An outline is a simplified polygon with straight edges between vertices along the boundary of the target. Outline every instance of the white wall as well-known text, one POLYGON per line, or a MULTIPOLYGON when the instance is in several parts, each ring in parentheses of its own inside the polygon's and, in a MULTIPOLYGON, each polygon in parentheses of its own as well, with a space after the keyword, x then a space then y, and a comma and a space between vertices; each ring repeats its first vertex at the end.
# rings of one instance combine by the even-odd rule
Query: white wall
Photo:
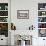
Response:
MULTIPOLYGON (((35 30, 36 34, 34 36, 38 35, 38 29, 37 31, 38 23, 38 19, 37 21, 38 17, 37 19, 38 15, 38 3, 45 3, 46 1, 46 0, 11 0, 11 22, 14 23, 17 29, 16 32, 18 30, 19 33, 19 30, 24 30, 29 29, 27 28, 33 24, 35 26, 35 30), (29 10, 29 19, 17 19, 17 10, 29 10)), ((37 44, 40 43, 38 44, 42 43, 43 45, 43 40, 40 40, 43 38, 37 38, 36 36, 37 40, 34 38, 33 39, 33 46, 41 46, 37 44)), ((34 33, 33 32, 33 34, 34 34, 34 33)))
POLYGON ((37 1, 35 4, 35 1, 27 0, 12 0, 11 3, 11 13, 12 17, 11 18, 12 22, 16 25, 17 30, 21 29, 19 30, 25 30, 29 28, 29 26, 33 25, 31 24, 36 25, 38 24, 36 24, 37 22, 37 1), (29 10, 29 19, 17 19, 17 10, 29 10), (32 4, 32 2, 33 2, 33 3, 32 4))
POLYGON ((37 24, 39 22, 37 21, 38 19, 37 20, 38 10, 37 11, 38 7, 38 3, 41 3, 39 2, 44 3, 46 2, 46 0, 11 0, 11 22, 14 23, 18 31, 19 30, 26 30, 30 27, 28 26, 34 25, 36 30, 38 26, 37 24), (29 10, 29 19, 17 19, 17 10, 29 10))

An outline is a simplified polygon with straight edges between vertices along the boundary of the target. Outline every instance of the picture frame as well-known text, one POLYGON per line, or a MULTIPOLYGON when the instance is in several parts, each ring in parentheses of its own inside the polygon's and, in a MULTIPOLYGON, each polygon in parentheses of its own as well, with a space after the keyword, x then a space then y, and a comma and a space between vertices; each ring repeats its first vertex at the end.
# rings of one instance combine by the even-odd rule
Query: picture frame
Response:
POLYGON ((17 10, 17 19, 29 19, 29 10, 17 10))

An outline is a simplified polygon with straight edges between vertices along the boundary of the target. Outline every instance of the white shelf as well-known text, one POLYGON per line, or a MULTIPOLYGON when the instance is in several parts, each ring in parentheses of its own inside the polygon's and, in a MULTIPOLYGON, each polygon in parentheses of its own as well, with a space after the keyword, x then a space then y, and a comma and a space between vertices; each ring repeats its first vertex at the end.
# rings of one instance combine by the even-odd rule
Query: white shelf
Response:
POLYGON ((7 10, 0 10, 1 11, 9 11, 7 10))
POLYGON ((9 23, 7 22, 0 22, 1 23, 9 23))
POLYGON ((40 11, 46 11, 46 10, 37 10, 40 11))
POLYGON ((37 22, 40 23, 46 23, 46 22, 37 22))
POLYGON ((46 17, 46 15, 42 15, 44 16, 37 16, 40 17, 46 17))
POLYGON ((46 29, 46 28, 37 28, 40 29, 46 29))
POLYGON ((0 16, 1 17, 9 17, 7 16, 0 16))

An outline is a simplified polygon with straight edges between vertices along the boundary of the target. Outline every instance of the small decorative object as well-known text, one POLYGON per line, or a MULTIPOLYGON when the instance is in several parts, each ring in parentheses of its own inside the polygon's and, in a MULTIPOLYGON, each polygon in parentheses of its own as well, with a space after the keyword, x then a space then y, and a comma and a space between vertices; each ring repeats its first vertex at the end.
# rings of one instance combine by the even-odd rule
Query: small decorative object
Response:
POLYGON ((35 27, 33 25, 29 27, 29 30, 34 30, 35 27))
POLYGON ((44 10, 44 8, 40 8, 40 10, 44 10))
POLYGON ((46 28, 46 24, 44 23, 45 24, 40 24, 39 22, 38 27, 39 28, 46 28))
POLYGON ((8 6, 5 6, 5 10, 8 10, 8 6))
POLYGON ((17 18, 20 19, 29 19, 29 10, 17 10, 17 18))
POLYGON ((39 36, 42 37, 46 37, 46 29, 39 29, 39 36))
POLYGON ((46 10, 46 5, 45 8, 46 10))
POLYGON ((11 23, 11 30, 16 30, 16 25, 15 27, 13 23, 11 23))
POLYGON ((1 7, 0 5, 0 9, 1 11, 1 7))
POLYGON ((46 17, 38 17, 38 22, 46 22, 46 17))
POLYGON ((42 12, 42 15, 45 15, 45 12, 42 12))
POLYGON ((5 17, 0 17, 0 22, 7 22, 7 19, 9 18, 5 17))
POLYGON ((46 22, 46 17, 38 17, 38 22, 46 22))

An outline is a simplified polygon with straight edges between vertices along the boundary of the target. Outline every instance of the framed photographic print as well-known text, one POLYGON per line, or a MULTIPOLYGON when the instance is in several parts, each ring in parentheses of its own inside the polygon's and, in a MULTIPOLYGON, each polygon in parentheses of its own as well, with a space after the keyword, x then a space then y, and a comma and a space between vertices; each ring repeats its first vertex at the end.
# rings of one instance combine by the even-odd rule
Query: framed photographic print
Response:
POLYGON ((29 10, 17 10, 17 19, 29 19, 29 10))

